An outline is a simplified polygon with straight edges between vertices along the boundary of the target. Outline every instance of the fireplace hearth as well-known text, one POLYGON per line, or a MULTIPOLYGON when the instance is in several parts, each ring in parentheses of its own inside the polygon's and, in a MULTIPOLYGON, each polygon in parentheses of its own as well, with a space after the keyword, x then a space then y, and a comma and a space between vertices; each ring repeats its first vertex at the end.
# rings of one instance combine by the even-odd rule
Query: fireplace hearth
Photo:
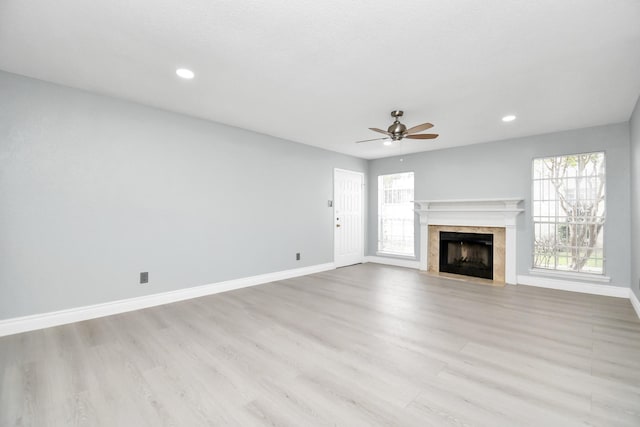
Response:
POLYGON ((493 280, 493 234, 454 232, 440 231, 439 271, 488 279, 493 280))

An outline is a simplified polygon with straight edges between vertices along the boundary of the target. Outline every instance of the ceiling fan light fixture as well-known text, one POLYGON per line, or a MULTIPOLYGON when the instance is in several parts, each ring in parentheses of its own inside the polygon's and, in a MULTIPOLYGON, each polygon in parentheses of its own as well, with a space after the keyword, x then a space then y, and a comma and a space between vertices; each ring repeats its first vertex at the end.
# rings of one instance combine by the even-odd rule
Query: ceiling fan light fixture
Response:
POLYGON ((392 145, 392 140, 386 140, 382 143, 386 146, 388 146, 392 145))
POLYGON ((188 80, 193 79, 195 75, 193 71, 185 68, 179 68, 177 69, 176 70, 176 74, 180 77, 188 80))

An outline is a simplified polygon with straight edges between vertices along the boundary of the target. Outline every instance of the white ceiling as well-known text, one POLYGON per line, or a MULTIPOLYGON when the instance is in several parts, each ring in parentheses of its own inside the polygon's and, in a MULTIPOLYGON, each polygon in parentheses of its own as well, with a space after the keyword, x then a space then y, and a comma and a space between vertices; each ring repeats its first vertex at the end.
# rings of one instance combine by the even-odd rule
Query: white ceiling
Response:
POLYGON ((0 69, 159 107, 365 158, 375 158, 628 120, 640 90, 640 0, 439 0, 351 0, 246 0, 242 1, 180 0, 0 0, 0 69), (405 110, 404 123, 409 126, 429 121, 442 136, 434 141, 402 141, 398 147, 384 147, 380 141, 356 145, 354 141, 378 136, 366 128, 390 125, 389 111, 396 108, 405 110), (185 82, 174 75, 177 67, 188 67, 196 72, 196 79, 185 82), (509 113, 518 115, 517 121, 505 124, 499 119, 509 113))

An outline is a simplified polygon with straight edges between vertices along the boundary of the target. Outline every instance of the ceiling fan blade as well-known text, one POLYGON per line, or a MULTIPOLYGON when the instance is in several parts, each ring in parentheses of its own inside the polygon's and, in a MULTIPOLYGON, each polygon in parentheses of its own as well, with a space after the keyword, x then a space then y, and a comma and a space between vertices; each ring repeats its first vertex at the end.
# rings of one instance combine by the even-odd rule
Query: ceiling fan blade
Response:
POLYGON ((423 131, 432 128, 434 125, 430 123, 424 123, 407 129, 406 134, 411 134, 423 131))
POLYGON ((382 130, 377 128, 368 128, 371 130, 377 132, 382 133, 386 135, 390 135, 392 134, 387 131, 382 130))
POLYGON ((416 135, 407 135, 403 138, 412 139, 434 139, 438 137, 440 135, 436 134, 420 134, 416 135))
POLYGON ((370 139, 366 140, 356 141, 356 143, 360 143, 374 141, 385 140, 390 139, 385 137, 386 138, 380 138, 370 139))

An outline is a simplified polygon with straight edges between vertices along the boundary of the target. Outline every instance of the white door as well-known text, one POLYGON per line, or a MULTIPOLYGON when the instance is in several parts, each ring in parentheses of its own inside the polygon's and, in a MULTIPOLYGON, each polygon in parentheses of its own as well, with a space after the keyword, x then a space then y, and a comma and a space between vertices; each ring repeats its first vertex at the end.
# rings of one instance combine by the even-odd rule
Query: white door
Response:
POLYGON ((338 169, 334 169, 334 261, 337 267, 361 263, 363 260, 364 250, 363 209, 364 177, 362 173, 338 169))

